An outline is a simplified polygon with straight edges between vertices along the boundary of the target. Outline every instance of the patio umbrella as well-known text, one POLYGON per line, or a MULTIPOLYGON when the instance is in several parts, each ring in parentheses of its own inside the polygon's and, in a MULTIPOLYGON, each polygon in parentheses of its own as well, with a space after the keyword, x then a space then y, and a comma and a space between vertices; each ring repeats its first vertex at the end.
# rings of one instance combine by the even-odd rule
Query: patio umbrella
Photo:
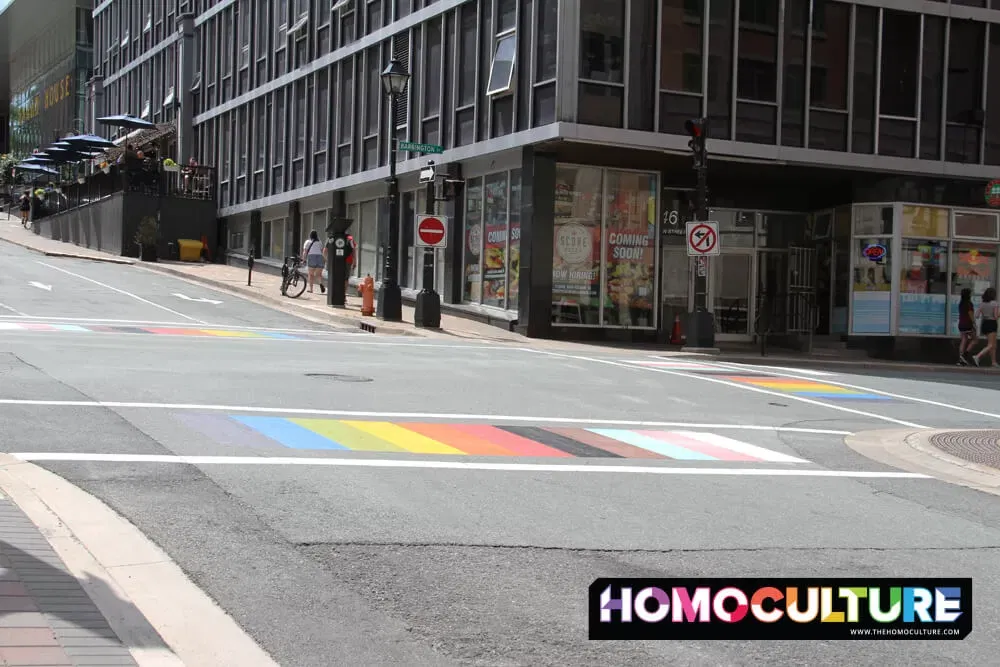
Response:
POLYGON ((82 134, 63 138, 58 144, 65 143, 78 148, 111 148, 116 146, 113 142, 96 135, 82 134))
POLYGON ((98 118, 98 122, 108 125, 133 129, 155 129, 156 125, 154 123, 126 114, 115 115, 98 118))
POLYGON ((57 163, 55 159, 47 156, 39 156, 35 155, 22 161, 22 164, 36 164, 40 165, 57 163))
POLYGON ((26 171, 31 171, 56 175, 58 175, 58 171, 49 167, 37 164, 25 164, 24 162, 15 165, 15 169, 26 171))

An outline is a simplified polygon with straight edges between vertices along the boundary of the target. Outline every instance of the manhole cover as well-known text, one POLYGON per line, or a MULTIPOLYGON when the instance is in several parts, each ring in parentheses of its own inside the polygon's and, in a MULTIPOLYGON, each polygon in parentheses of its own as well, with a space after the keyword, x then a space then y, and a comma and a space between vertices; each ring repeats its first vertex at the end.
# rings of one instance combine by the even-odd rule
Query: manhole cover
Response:
POLYGON ((372 382, 373 378, 358 376, 329 373, 306 373, 306 377, 320 378, 343 382, 361 383, 372 382))
POLYGON ((1000 430, 984 430, 982 431, 956 431, 936 434, 930 437, 930 444, 946 453, 970 462, 991 467, 1000 468, 1000 430))

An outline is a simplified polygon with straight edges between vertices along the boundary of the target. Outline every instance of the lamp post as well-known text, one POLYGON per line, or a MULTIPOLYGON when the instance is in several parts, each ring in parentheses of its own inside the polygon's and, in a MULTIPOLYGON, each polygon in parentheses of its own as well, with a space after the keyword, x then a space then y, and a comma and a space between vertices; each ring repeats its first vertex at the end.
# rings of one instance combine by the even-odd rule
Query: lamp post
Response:
POLYGON ((402 310, 401 295, 398 279, 397 245, 399 233, 399 194, 396 173, 397 145, 395 126, 396 122, 396 108, 398 97, 405 92, 411 74, 394 58, 380 75, 383 87, 390 100, 389 108, 390 120, 388 129, 389 137, 389 177, 387 181, 389 212, 388 238, 385 251, 384 272, 378 294, 376 315, 380 320, 397 322, 402 320, 402 310))

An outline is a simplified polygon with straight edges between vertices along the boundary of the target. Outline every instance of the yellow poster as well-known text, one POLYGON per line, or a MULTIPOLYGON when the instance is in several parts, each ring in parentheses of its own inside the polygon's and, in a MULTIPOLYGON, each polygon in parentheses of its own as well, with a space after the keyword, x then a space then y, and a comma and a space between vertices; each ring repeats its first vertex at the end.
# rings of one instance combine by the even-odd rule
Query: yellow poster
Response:
POLYGON ((948 230, 949 210, 945 208, 922 206, 902 206, 902 232, 904 236, 924 238, 948 238, 948 230))

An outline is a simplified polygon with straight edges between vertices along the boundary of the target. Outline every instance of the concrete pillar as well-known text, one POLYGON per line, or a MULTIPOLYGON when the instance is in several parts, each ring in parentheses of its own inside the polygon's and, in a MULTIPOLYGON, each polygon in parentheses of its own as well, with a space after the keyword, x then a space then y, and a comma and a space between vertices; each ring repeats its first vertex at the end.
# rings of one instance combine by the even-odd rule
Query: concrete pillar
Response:
POLYGON ((556 161, 554 156, 537 152, 532 146, 523 148, 520 257, 517 330, 528 337, 546 338, 551 335, 555 198, 556 182, 556 161))
POLYGON ((178 164, 186 164, 193 155, 194 145, 193 116, 194 96, 191 90, 194 78, 195 17, 193 13, 185 13, 178 16, 177 22, 180 38, 178 45, 178 77, 175 98, 180 104, 176 118, 177 128, 178 164))

